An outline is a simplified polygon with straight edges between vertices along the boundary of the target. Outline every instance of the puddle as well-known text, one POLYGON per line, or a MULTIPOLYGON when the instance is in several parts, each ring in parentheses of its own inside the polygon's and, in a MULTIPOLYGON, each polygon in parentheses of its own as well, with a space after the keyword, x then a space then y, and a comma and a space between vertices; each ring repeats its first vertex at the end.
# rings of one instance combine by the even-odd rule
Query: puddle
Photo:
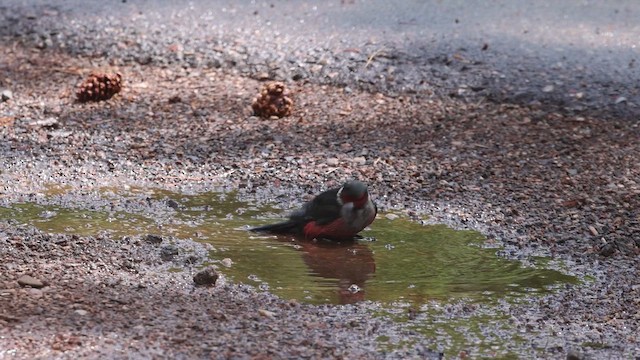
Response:
MULTIPOLYGON (((522 340, 509 321, 510 317, 506 308, 492 305, 505 302, 514 303, 530 301, 525 295, 547 293, 562 285, 578 283, 576 278, 545 267, 550 260, 544 258, 526 259, 534 267, 496 256, 497 249, 483 248, 484 237, 477 232, 454 230, 443 225, 424 225, 401 218, 390 220, 381 215, 362 235, 366 238, 354 243, 337 244, 326 242, 298 241, 289 237, 264 236, 246 231, 247 227, 279 221, 284 212, 265 206, 256 206, 237 200, 232 194, 208 193, 189 195, 160 190, 128 188, 104 188, 72 195, 59 188, 43 193, 35 198, 36 203, 22 203, 0 208, 0 218, 33 225, 44 231, 90 235, 107 232, 114 237, 141 236, 151 233, 211 243, 215 249, 211 253, 212 261, 220 265, 223 273, 235 280, 277 294, 283 298, 316 304, 330 303, 339 304, 370 300, 389 305, 379 308, 379 315, 392 318, 435 341, 433 347, 448 357, 456 357, 472 343, 479 345, 480 353, 474 355, 494 357, 498 354, 517 358, 509 349, 522 340), (451 318, 448 307, 471 307, 451 318), (500 324, 500 330, 488 330, 487 324, 500 324)), ((399 347, 397 339, 378 338, 380 349, 399 347)), ((169 272, 184 271, 182 267, 169 267, 169 272)))
MULTIPOLYGON (((247 232, 245 228, 280 220, 276 218, 265 219, 260 216, 280 213, 268 207, 258 207, 239 201, 231 194, 206 193, 197 195, 185 195, 155 190, 101 188, 98 197, 111 200, 102 206, 93 206, 96 210, 29 203, 15 204, 10 207, 0 207, 0 219, 11 219, 36 226, 43 231, 92 235, 106 231, 114 236, 139 235, 155 233, 211 243, 215 248, 211 256, 217 260, 231 258, 232 266, 221 270, 236 281, 252 285, 285 298, 311 303, 350 303, 362 300, 370 300, 388 303, 396 301, 423 304, 431 300, 447 300, 464 299, 480 302, 490 302, 499 298, 519 297, 525 294, 550 292, 558 284, 578 282, 575 278, 543 267, 524 267, 521 262, 508 260, 495 255, 496 249, 482 249, 483 237, 478 232, 454 230, 443 225, 423 225, 400 218, 393 220, 379 218, 361 235, 377 240, 343 244, 323 242, 297 241, 288 237, 263 236, 247 232)), ((55 193, 47 197, 48 202, 55 203, 55 193)))

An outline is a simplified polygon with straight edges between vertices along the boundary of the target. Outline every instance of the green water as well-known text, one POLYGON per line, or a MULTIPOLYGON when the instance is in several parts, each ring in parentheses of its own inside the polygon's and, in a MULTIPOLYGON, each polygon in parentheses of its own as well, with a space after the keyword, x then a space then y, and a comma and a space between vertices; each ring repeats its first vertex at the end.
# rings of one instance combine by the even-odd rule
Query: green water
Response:
POLYGON ((507 260, 495 255, 496 250, 481 248, 484 238, 478 232, 454 230, 443 225, 423 225, 401 218, 392 221, 380 216, 362 235, 366 238, 354 243, 339 244, 327 242, 299 241, 289 237, 264 236, 246 231, 247 227, 278 221, 272 208, 255 206, 239 201, 231 194, 208 193, 196 195, 184 195, 158 190, 128 190, 100 189, 103 197, 132 200, 144 198, 148 203, 163 204, 172 199, 174 208, 164 216, 151 216, 144 211, 132 212, 67 208, 55 205, 15 204, 8 208, 0 208, 0 219, 13 219, 49 232, 91 235, 106 231, 114 236, 142 236, 148 233, 192 239, 213 244, 212 260, 231 259, 233 264, 230 268, 223 267, 222 271, 236 281, 250 284, 283 297, 310 303, 350 303, 366 299, 388 303, 398 301, 420 304, 433 300, 469 299, 482 302, 504 297, 518 297, 524 294, 549 292, 558 284, 576 282, 575 278, 550 269, 523 267, 520 262, 507 260), (270 214, 268 220, 260 217, 265 213, 270 214))

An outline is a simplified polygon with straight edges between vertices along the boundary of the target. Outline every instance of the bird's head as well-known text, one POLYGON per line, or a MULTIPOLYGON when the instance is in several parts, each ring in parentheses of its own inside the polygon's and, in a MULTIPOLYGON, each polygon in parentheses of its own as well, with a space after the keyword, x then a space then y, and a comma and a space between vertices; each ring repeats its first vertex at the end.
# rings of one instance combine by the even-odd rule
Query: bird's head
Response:
POLYGON ((364 207, 368 200, 368 193, 367 186, 363 183, 359 181, 349 181, 344 184, 338 191, 338 198, 341 204, 353 203, 354 208, 358 209, 364 207))

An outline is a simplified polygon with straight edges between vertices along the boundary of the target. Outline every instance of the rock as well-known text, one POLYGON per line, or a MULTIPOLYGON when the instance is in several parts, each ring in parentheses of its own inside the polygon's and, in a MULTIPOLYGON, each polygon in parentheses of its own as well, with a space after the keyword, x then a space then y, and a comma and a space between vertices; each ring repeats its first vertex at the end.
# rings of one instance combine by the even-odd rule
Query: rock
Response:
POLYGON ((173 257, 179 254, 179 249, 176 247, 172 245, 166 245, 165 247, 164 245, 160 251, 160 257, 161 257, 163 261, 170 261, 174 258, 173 257))
POLYGON ((77 309, 73 312, 76 313, 78 315, 82 316, 86 316, 88 313, 88 311, 81 309, 77 309))
POLYGON ((153 244, 158 244, 162 243, 163 240, 161 236, 157 235, 149 234, 147 234, 145 238, 145 242, 146 241, 153 244))
POLYGON ((547 85, 542 88, 542 91, 546 93, 552 92, 554 90, 554 86, 552 85, 547 85))
POLYGON ((201 286, 214 286, 216 283, 219 276, 214 267, 208 267, 194 275, 193 280, 196 285, 201 286))
POLYGON ((13 98, 13 94, 11 90, 5 89, 6 90, 2 90, 2 91, 0 94, 2 102, 5 102, 12 99, 13 98))
POLYGON ((28 275, 23 275, 17 280, 19 285, 23 286, 29 286, 35 288, 43 288, 45 285, 42 281, 38 279, 28 275))

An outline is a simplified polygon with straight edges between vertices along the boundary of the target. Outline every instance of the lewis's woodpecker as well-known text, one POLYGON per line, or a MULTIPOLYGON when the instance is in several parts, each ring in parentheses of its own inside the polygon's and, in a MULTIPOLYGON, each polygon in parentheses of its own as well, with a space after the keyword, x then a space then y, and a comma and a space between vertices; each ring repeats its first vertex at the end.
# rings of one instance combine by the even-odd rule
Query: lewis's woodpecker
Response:
POLYGON ((353 239, 357 234, 374 221, 377 213, 377 208, 370 198, 366 185, 358 181, 348 181, 343 186, 325 191, 315 197, 290 215, 288 221, 254 228, 250 231, 280 234, 289 234, 303 236, 308 239, 323 238, 333 240, 344 240, 353 239))

